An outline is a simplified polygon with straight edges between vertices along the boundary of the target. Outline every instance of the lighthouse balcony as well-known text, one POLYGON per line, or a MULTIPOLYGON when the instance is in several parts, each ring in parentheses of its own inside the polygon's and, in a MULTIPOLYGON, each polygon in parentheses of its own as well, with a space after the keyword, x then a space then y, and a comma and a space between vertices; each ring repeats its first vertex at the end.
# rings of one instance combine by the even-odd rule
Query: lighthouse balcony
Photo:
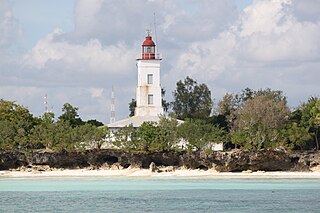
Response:
POLYGON ((162 55, 158 53, 159 54, 151 53, 141 53, 137 58, 136 56, 137 60, 160 60, 162 59, 162 55))

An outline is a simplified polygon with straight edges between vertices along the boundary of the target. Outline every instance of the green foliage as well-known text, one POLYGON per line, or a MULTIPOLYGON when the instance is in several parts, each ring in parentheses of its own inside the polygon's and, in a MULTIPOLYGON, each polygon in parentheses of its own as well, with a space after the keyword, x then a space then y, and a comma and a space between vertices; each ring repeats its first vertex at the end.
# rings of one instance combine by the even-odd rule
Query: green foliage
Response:
POLYGON ((94 119, 86 121, 87 124, 90 124, 97 127, 103 126, 105 125, 101 122, 96 120, 97 119, 94 119))
POLYGON ((9 150, 16 149, 19 145, 20 144, 15 142, 15 138, 17 134, 16 127, 14 123, 10 121, 6 120, 0 120, 0 149, 9 150))
POLYGON ((254 98, 259 96, 263 96, 267 97, 271 99, 275 102, 284 102, 286 105, 287 103, 287 98, 284 96, 282 91, 278 90, 273 90, 269 88, 264 89, 260 89, 256 91, 253 90, 249 88, 245 88, 243 91, 242 89, 242 93, 238 94, 238 100, 243 103, 254 98))
POLYGON ((65 104, 63 108, 64 114, 60 116, 58 122, 54 122, 54 114, 50 112, 44 113, 44 115, 38 118, 34 118, 27 108, 24 107, 9 101, 5 101, 1 99, 0 102, 0 149, 7 150, 23 149, 24 150, 42 149, 44 148, 54 150, 75 150, 81 148, 81 146, 93 146, 97 148, 100 148, 103 142, 108 138, 109 132, 108 128, 99 128, 90 124, 80 125, 83 124, 77 113, 78 108, 74 108, 69 104, 65 104))
POLYGON ((178 134, 178 136, 189 142, 189 145, 191 149, 202 150, 200 149, 208 148, 211 142, 215 143, 219 143, 227 141, 226 140, 226 134, 225 130, 222 129, 217 126, 212 126, 214 125, 209 124, 202 120, 195 120, 187 119, 185 122, 179 125, 177 130, 178 134))
POLYGON ((277 102, 272 97, 268 96, 256 96, 255 98, 249 99, 239 108, 232 113, 234 120, 232 126, 232 142, 236 144, 245 149, 249 149, 258 150, 258 149, 272 147, 277 146, 277 143, 281 137, 281 129, 285 126, 287 118, 289 114, 289 110, 287 106, 285 101, 281 101, 277 102))
POLYGON ((157 146, 155 146, 156 148, 156 150, 161 151, 172 150, 179 141, 178 138, 177 130, 178 126, 178 122, 177 119, 163 116, 160 116, 160 120, 158 124, 158 128, 159 130, 157 146))
POLYGON ((135 148, 136 136, 136 131, 131 123, 130 125, 120 128, 119 130, 112 133, 113 135, 114 140, 112 142, 115 146, 122 149, 126 149, 130 150, 135 148))
POLYGON ((40 123, 51 124, 55 123, 54 122, 54 117, 55 117, 54 113, 50 112, 45 112, 44 114, 40 119, 40 123))
POLYGON ((62 108, 62 110, 63 114, 57 118, 61 121, 69 122, 72 127, 79 126, 79 125, 83 125, 84 123, 80 117, 79 116, 77 110, 78 112, 78 108, 77 107, 73 107, 71 104, 67 103, 65 103, 62 108))
POLYGON ((131 102, 129 104, 129 110, 130 114, 129 115, 130 117, 134 116, 135 112, 136 104, 136 100, 132 98, 131 102))
POLYGON ((217 110, 220 115, 228 116, 232 114, 239 106, 241 103, 241 99, 239 99, 239 95, 237 94, 232 94, 226 93, 224 97, 222 99, 218 104, 218 106, 217 110))
POLYGON ((168 112, 170 105, 171 104, 164 99, 166 92, 167 91, 163 88, 161 88, 161 93, 162 101, 162 105, 164 112, 168 112))
POLYGON ((78 142, 82 147, 87 148, 92 148, 101 149, 102 145, 110 140, 110 133, 109 128, 105 126, 97 127, 90 124, 84 124, 86 125, 79 126, 74 129, 75 132, 80 136, 75 143, 79 146, 78 142))
POLYGON ((300 127, 304 127, 308 129, 308 131, 312 136, 314 138, 313 143, 314 141, 314 149, 319 150, 320 127, 319 116, 320 118, 320 99, 315 97, 310 97, 312 98, 309 98, 308 102, 301 105, 299 109, 298 108, 299 113, 296 113, 298 118, 298 124, 300 127))
POLYGON ((26 135, 27 136, 33 127, 36 123, 36 119, 34 119, 32 115, 27 108, 10 101, 6 101, 0 98, 0 149, 18 149, 27 146, 28 142, 26 135))
POLYGON ((45 148, 52 149, 57 142, 55 140, 56 128, 56 124, 54 124, 54 114, 52 113, 46 113, 42 116, 40 124, 36 125, 31 131, 28 137, 30 142, 30 146, 34 149, 45 148))
POLYGON ((65 150, 72 150, 88 148, 95 148, 100 149, 103 143, 110 137, 110 133, 107 127, 97 127, 90 124, 86 124, 72 128, 69 122, 59 121, 60 122, 53 123, 43 122, 33 128, 29 137, 30 145, 34 149, 44 148, 58 151, 65 150))
POLYGON ((172 103, 172 108, 178 119, 182 119, 183 120, 187 118, 200 119, 205 119, 210 116, 211 110, 212 112, 212 107, 213 103, 211 97, 211 92, 205 84, 199 84, 194 80, 189 77, 185 77, 187 78, 182 82, 181 80, 177 82, 177 86, 175 91, 173 93, 174 100, 172 103))
POLYGON ((156 151, 158 146, 157 141, 158 143, 159 137, 159 128, 156 124, 155 122, 144 122, 138 129, 136 133, 136 135, 138 139, 135 144, 137 150, 139 150, 147 152, 152 151, 156 151))
POLYGON ((161 115, 159 123, 151 122, 144 122, 136 131, 132 125, 121 128, 117 131, 113 133, 114 139, 113 144, 118 147, 129 150, 134 150, 148 152, 163 151, 172 150, 178 141, 177 132, 178 121, 173 118, 168 118, 161 115))
POLYGON ((298 123, 294 122, 293 122, 289 124, 287 128, 283 130, 284 132, 284 138, 285 142, 283 145, 289 149, 291 150, 294 149, 299 149, 301 150, 310 149, 310 145, 309 144, 312 139, 313 139, 312 134, 309 133, 309 129, 308 128, 299 126, 298 123))

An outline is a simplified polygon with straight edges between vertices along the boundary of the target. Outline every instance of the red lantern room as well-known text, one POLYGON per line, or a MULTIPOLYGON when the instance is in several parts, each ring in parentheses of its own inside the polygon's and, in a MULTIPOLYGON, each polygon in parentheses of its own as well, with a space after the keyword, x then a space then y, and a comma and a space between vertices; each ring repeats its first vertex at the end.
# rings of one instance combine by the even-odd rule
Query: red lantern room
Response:
POLYGON ((145 40, 142 45, 142 60, 152 60, 156 59, 155 50, 155 46, 156 46, 152 39, 152 38, 149 33, 148 31, 148 35, 147 35, 145 40))

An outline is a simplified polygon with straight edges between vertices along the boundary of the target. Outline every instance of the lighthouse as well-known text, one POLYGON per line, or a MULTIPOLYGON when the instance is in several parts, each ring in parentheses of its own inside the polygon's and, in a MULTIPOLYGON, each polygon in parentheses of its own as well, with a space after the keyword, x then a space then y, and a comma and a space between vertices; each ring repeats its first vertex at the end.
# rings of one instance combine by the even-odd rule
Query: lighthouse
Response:
POLYGON ((162 100, 161 94, 160 73, 160 68, 161 58, 157 52, 156 54, 156 46, 149 32, 148 33, 142 45, 141 54, 137 60, 138 75, 138 79, 136 93, 136 101, 135 116, 158 116, 163 113, 162 100))
POLYGON ((107 125, 110 129, 116 131, 120 128, 125 126, 132 125, 137 128, 144 122, 148 121, 157 122, 159 121, 159 116, 164 113, 162 105, 161 89, 160 76, 160 65, 162 60, 160 56, 156 51, 156 45, 152 38, 149 31, 147 31, 147 35, 142 43, 141 50, 139 56, 136 60, 137 69, 138 75, 136 91, 136 106, 134 116, 121 120, 111 123, 107 125))

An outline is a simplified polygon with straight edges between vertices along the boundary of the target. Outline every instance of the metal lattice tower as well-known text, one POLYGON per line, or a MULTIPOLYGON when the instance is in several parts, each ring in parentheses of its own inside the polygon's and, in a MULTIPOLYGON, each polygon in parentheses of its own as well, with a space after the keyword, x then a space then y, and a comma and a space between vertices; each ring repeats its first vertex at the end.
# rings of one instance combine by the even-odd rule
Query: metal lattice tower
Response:
POLYGON ((110 123, 114 123, 116 121, 115 114, 115 101, 114 90, 114 86, 112 85, 111 101, 111 110, 110 119, 110 123))
POLYGON ((48 99, 47 94, 45 94, 44 99, 44 111, 45 113, 49 112, 48 109, 48 99))

